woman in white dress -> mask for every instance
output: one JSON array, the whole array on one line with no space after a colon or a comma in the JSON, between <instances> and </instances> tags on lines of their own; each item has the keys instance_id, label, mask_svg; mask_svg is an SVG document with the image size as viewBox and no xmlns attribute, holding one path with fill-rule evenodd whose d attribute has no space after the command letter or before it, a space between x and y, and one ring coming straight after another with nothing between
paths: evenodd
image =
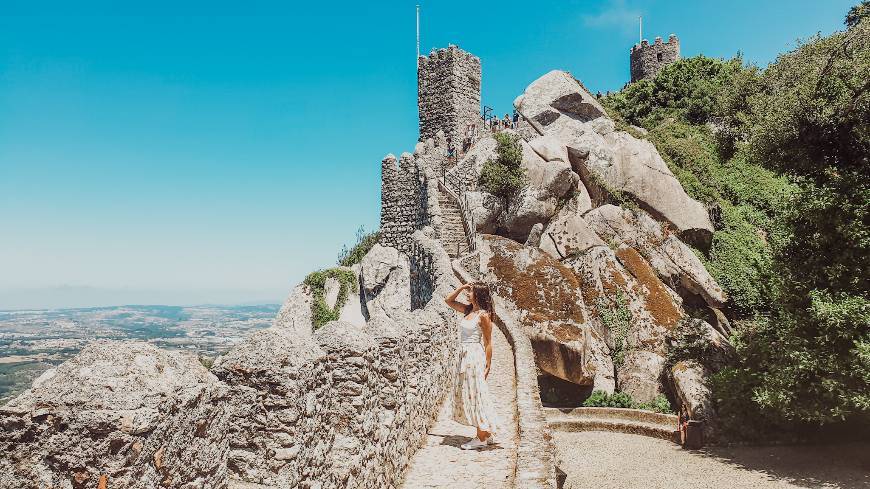
<instances>
[{"instance_id":1,"label":"woman in white dress","mask_svg":"<svg viewBox=\"0 0 870 489\"><path fill-rule=\"evenodd\" d=\"M453 385L452 400L452 415L455 421L465 425L476 427L477 436L460 447L466 450L477 450L493 442L493 434L497 432L498 420L486 381L490 372L492 356L492 343L491 339L493 306L489 288L483 283L463 284L445 299L447 305L465 315L459 323L460 348L458 366ZM457 297L464 291L468 291L469 305L458 302Z\"/></svg>"}]
</instances>

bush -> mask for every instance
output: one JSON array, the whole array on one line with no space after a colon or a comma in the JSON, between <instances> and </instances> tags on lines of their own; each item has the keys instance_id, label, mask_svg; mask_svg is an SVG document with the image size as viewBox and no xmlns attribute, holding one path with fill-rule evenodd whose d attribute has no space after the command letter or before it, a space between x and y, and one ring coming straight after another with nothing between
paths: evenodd
<instances>
[{"instance_id":1,"label":"bush","mask_svg":"<svg viewBox=\"0 0 870 489\"><path fill-rule=\"evenodd\" d=\"M754 78L755 68L745 67L739 56L727 61L703 56L696 56L677 61L663 68L655 78L638 81L629 85L621 91L611 94L603 99L605 106L621 115L628 123L648 128L669 117L680 119L695 124L707 123L717 117L728 120L739 115L734 109L740 106L742 100L740 88ZM724 87L738 86L737 90L725 90ZM724 105L728 108L728 112L721 110Z\"/></svg>"},{"instance_id":2,"label":"bush","mask_svg":"<svg viewBox=\"0 0 870 489\"><path fill-rule=\"evenodd\" d=\"M356 233L356 244L349 249L344 245L338 256L338 265L348 267L352 266L361 262L364 257L378 241L380 236L380 231L375 231L368 233L365 230L364 226L360 226Z\"/></svg>"},{"instance_id":3,"label":"bush","mask_svg":"<svg viewBox=\"0 0 870 489\"><path fill-rule=\"evenodd\" d=\"M522 167L522 151L519 141L519 137L511 133L501 132L494 136L497 144L496 149L497 156L495 160L487 160L484 164L478 182L483 189L492 194L507 198L519 191L526 183L525 173Z\"/></svg>"},{"instance_id":4,"label":"bush","mask_svg":"<svg viewBox=\"0 0 870 489\"><path fill-rule=\"evenodd\" d=\"M864 19L845 31L823 38L815 38L781 57L763 73L760 92L751 98L748 153L753 159L792 177L800 189L789 199L787 210L777 222L772 266L776 269L775 304L768 321L761 322L753 334L753 341L767 346L742 348L740 362L735 368L740 372L753 371L752 399L768 414L789 420L819 424L850 420L863 423L870 421L870 364L867 353L870 336L870 203L870 97L870 20Z\"/></svg>"},{"instance_id":5,"label":"bush","mask_svg":"<svg viewBox=\"0 0 870 489\"><path fill-rule=\"evenodd\" d=\"M353 272L339 268L332 268L313 272L304 279L303 284L308 286L313 296L311 307L313 325L316 330L331 321L338 320L341 309L344 305L351 291L358 291L358 283ZM338 279L339 285L339 293L333 308L328 307L325 296L325 285L328 278Z\"/></svg>"},{"instance_id":6,"label":"bush","mask_svg":"<svg viewBox=\"0 0 870 489\"><path fill-rule=\"evenodd\" d=\"M610 343L611 355L615 368L620 368L624 362L625 355L630 349L628 342L628 334L633 317L628 305L627 299L621 290L617 290L614 296L605 298L601 296L596 304L602 323L606 330L611 332L611 345Z\"/></svg>"},{"instance_id":7,"label":"bush","mask_svg":"<svg viewBox=\"0 0 870 489\"><path fill-rule=\"evenodd\" d=\"M663 413L673 413L670 404L666 397L662 395L657 396L652 402L646 403L638 403L633 400L629 394L616 391L612 395L600 390L595 390L583 403L584 407L628 408L648 410Z\"/></svg>"}]
</instances>

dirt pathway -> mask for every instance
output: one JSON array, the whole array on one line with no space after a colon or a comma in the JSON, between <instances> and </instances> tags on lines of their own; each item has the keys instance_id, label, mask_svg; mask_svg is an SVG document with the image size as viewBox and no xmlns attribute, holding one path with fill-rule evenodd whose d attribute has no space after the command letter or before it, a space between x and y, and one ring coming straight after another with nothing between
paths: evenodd
<instances>
[{"instance_id":1,"label":"dirt pathway","mask_svg":"<svg viewBox=\"0 0 870 489\"><path fill-rule=\"evenodd\" d=\"M502 489L512 487L516 460L516 416L515 371L512 349L499 328L493 328L493 366L488 381L490 390L495 399L498 413L505 427L505 433L497 439L500 443L479 451L462 451L459 446L475 436L475 429L452 421L445 402L434 425L430 430L425 443L415 454L410 463L402 487L406 489L438 488L477 489L486 487Z\"/></svg>"},{"instance_id":2,"label":"dirt pathway","mask_svg":"<svg viewBox=\"0 0 870 489\"><path fill-rule=\"evenodd\" d=\"M802 446L711 448L699 451L684 450L671 442L634 435L599 432L583 432L573 433L555 432L554 437L559 468L564 474L559 477L563 489L643 489L676 488L719 489L864 488L870 487L870 445Z\"/></svg>"}]
</instances>

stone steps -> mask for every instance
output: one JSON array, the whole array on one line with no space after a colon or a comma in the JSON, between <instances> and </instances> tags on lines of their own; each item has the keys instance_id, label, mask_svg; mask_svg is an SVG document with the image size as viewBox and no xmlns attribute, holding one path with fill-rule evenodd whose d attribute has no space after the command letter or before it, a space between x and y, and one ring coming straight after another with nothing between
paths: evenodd
<instances>
[{"instance_id":1,"label":"stone steps","mask_svg":"<svg viewBox=\"0 0 870 489\"><path fill-rule=\"evenodd\" d=\"M679 443L678 416L633 409L615 408L591 408L581 407L572 409L544 408L548 424L552 430L567 432L590 431L603 431L633 434L667 440Z\"/></svg>"},{"instance_id":2,"label":"stone steps","mask_svg":"<svg viewBox=\"0 0 870 489\"><path fill-rule=\"evenodd\" d=\"M438 196L439 204L442 212L441 219L441 225L440 240L442 245L452 260L467 253L469 249L460 207L448 194L443 191L439 191Z\"/></svg>"}]
</instances>

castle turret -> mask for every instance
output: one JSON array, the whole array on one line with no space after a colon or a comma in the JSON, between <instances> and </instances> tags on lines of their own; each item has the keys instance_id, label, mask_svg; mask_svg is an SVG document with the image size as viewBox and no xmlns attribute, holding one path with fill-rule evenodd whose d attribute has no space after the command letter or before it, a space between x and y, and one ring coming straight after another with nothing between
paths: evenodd
<instances>
[{"instance_id":1,"label":"castle turret","mask_svg":"<svg viewBox=\"0 0 870 489\"><path fill-rule=\"evenodd\" d=\"M670 34L668 42L663 42L661 37L656 37L652 45L645 39L631 48L630 55L630 61L631 81L634 82L643 79L647 79L655 77L664 67L680 59L680 45L679 40L675 34Z\"/></svg>"},{"instance_id":2,"label":"castle turret","mask_svg":"<svg viewBox=\"0 0 870 489\"><path fill-rule=\"evenodd\" d=\"M424 141L435 136L438 131L442 130L454 148L459 147L469 124L476 124L480 118L481 84L481 64L479 58L452 45L445 49L433 50L429 56L419 56L418 61L418 103L420 140Z\"/></svg>"}]
</instances>

